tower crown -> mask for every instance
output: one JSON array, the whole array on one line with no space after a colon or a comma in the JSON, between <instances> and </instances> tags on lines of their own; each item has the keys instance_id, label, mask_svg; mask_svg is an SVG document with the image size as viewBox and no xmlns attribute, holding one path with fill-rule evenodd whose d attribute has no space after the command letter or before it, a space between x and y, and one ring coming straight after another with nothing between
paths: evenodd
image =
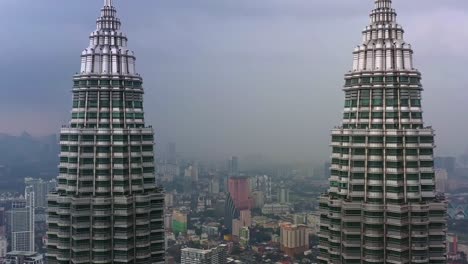
<instances>
[{"instance_id":1,"label":"tower crown","mask_svg":"<svg viewBox=\"0 0 468 264\"><path fill-rule=\"evenodd\" d=\"M383 24L396 22L396 17L397 15L395 11L392 7L392 1L390 0L375 0L375 8L371 13L370 18L371 16L371 23L374 23Z\"/></svg>"}]
</instances>

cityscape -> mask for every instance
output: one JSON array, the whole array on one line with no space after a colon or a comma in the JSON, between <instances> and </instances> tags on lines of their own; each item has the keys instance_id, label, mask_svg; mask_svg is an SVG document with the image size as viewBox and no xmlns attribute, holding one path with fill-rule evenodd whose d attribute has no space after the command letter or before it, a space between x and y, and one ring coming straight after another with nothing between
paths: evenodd
<instances>
[{"instance_id":1,"label":"cityscape","mask_svg":"<svg viewBox=\"0 0 468 264\"><path fill-rule=\"evenodd\" d=\"M425 99L432 91L426 88L424 65L419 64L418 47L412 43L411 30L406 31L394 2L404 6L406 1L379 0L365 1L366 10L354 9L363 18L370 9L369 21L360 32L342 23L342 31L350 30L361 42L353 48L353 39L340 38L341 43L348 48L348 67L342 75L332 77L341 82L339 97L331 98L343 108L335 114L340 117L334 127L315 126L316 133L328 133L327 151L322 158L282 159L290 150L275 156L264 152L220 151L198 154L183 147L185 140L158 140L160 124L151 122L153 105L151 94L144 72L137 47L150 40L133 38L126 26L132 19L125 8L118 8L124 1L100 0L100 10L85 9L98 15L94 30L90 21L84 21L88 35L83 35L84 29L75 25L76 42L85 43L82 51L70 49L76 59L68 62L77 71L69 77L69 97L57 99L68 103L67 121L45 134L0 132L0 264L124 264L187 264L270 263L352 264L389 263L468 264L468 151L438 151L439 134L427 114ZM196 120L176 120L195 138L197 134ZM269 136L255 131L247 123L242 129L259 138ZM193 142L196 149L211 149L199 142ZM284 141L294 141L294 134L284 134ZM219 131L213 131L212 140L217 143ZM147 25L138 25L149 35L148 29ZM224 76L211 76L214 83ZM182 108L177 102L170 102L173 107ZM283 117L279 114L272 113L274 119ZM247 144L231 142L239 147ZM302 129L292 125L289 130ZM48 78L54 82L52 73Z\"/></svg>"}]
</instances>

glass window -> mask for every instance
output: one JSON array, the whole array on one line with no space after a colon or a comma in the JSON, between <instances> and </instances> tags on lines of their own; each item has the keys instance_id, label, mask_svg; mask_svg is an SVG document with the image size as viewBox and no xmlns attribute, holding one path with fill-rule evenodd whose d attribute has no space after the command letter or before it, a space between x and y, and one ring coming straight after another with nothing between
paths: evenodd
<instances>
[{"instance_id":1,"label":"glass window","mask_svg":"<svg viewBox=\"0 0 468 264\"><path fill-rule=\"evenodd\" d=\"M142 147L142 151L147 152L152 152L153 150L153 146L151 145L143 145Z\"/></svg>"},{"instance_id":2,"label":"glass window","mask_svg":"<svg viewBox=\"0 0 468 264\"><path fill-rule=\"evenodd\" d=\"M386 138L386 142L389 143L401 143L403 142L403 138L401 137L391 136L387 136Z\"/></svg>"},{"instance_id":3,"label":"glass window","mask_svg":"<svg viewBox=\"0 0 468 264\"><path fill-rule=\"evenodd\" d=\"M96 100L91 100L89 101L88 102L88 107L97 107L98 105L98 101Z\"/></svg>"},{"instance_id":4,"label":"glass window","mask_svg":"<svg viewBox=\"0 0 468 264\"><path fill-rule=\"evenodd\" d=\"M398 102L394 99L386 99L386 105L387 107L398 106Z\"/></svg>"},{"instance_id":5,"label":"glass window","mask_svg":"<svg viewBox=\"0 0 468 264\"><path fill-rule=\"evenodd\" d=\"M143 103L140 101L135 101L134 104L134 108L142 108L143 107Z\"/></svg>"},{"instance_id":6,"label":"glass window","mask_svg":"<svg viewBox=\"0 0 468 264\"><path fill-rule=\"evenodd\" d=\"M432 161L421 161L421 167L434 167L434 162Z\"/></svg>"},{"instance_id":7,"label":"glass window","mask_svg":"<svg viewBox=\"0 0 468 264\"><path fill-rule=\"evenodd\" d=\"M110 101L106 100L100 100L99 105L100 103L100 107L110 107Z\"/></svg>"},{"instance_id":8,"label":"glass window","mask_svg":"<svg viewBox=\"0 0 468 264\"><path fill-rule=\"evenodd\" d=\"M383 150L381 149L369 149L368 151L369 155L379 156L383 155Z\"/></svg>"},{"instance_id":9,"label":"glass window","mask_svg":"<svg viewBox=\"0 0 468 264\"><path fill-rule=\"evenodd\" d=\"M378 106L376 107L380 106L383 106L383 100L381 99L372 99L372 105L374 106Z\"/></svg>"},{"instance_id":10,"label":"glass window","mask_svg":"<svg viewBox=\"0 0 468 264\"><path fill-rule=\"evenodd\" d=\"M111 137L110 135L97 135L97 141L110 141Z\"/></svg>"},{"instance_id":11,"label":"glass window","mask_svg":"<svg viewBox=\"0 0 468 264\"><path fill-rule=\"evenodd\" d=\"M423 155L433 155L433 149L420 149L420 154Z\"/></svg>"},{"instance_id":12,"label":"glass window","mask_svg":"<svg viewBox=\"0 0 468 264\"><path fill-rule=\"evenodd\" d=\"M433 143L434 141L434 140L433 136L421 136L420 138L420 142L423 143Z\"/></svg>"},{"instance_id":13,"label":"glass window","mask_svg":"<svg viewBox=\"0 0 468 264\"><path fill-rule=\"evenodd\" d=\"M90 112L87 114L87 118L90 119L96 119L97 117L97 112Z\"/></svg>"},{"instance_id":14,"label":"glass window","mask_svg":"<svg viewBox=\"0 0 468 264\"><path fill-rule=\"evenodd\" d=\"M361 82L364 84L369 84L371 82L371 78L369 77L363 77L362 79L361 77Z\"/></svg>"},{"instance_id":15,"label":"glass window","mask_svg":"<svg viewBox=\"0 0 468 264\"><path fill-rule=\"evenodd\" d=\"M377 77L373 77L373 82L376 83L382 83L383 81L383 76L379 76Z\"/></svg>"},{"instance_id":16,"label":"glass window","mask_svg":"<svg viewBox=\"0 0 468 264\"><path fill-rule=\"evenodd\" d=\"M360 106L365 107L371 106L370 105L370 100L368 99L361 99L360 102Z\"/></svg>"},{"instance_id":17,"label":"glass window","mask_svg":"<svg viewBox=\"0 0 468 264\"><path fill-rule=\"evenodd\" d=\"M141 136L139 135L130 135L130 141L141 141Z\"/></svg>"},{"instance_id":18,"label":"glass window","mask_svg":"<svg viewBox=\"0 0 468 264\"><path fill-rule=\"evenodd\" d=\"M383 143L383 137L377 136L369 136L369 143Z\"/></svg>"},{"instance_id":19,"label":"glass window","mask_svg":"<svg viewBox=\"0 0 468 264\"><path fill-rule=\"evenodd\" d=\"M410 83L413 84L419 84L420 82L420 78L418 77L410 77Z\"/></svg>"},{"instance_id":20,"label":"glass window","mask_svg":"<svg viewBox=\"0 0 468 264\"><path fill-rule=\"evenodd\" d=\"M411 144L418 143L418 137L409 136L407 137L406 138L406 142L409 143L413 143Z\"/></svg>"},{"instance_id":21,"label":"glass window","mask_svg":"<svg viewBox=\"0 0 468 264\"><path fill-rule=\"evenodd\" d=\"M365 143L366 141L366 137L364 136L353 136L353 143Z\"/></svg>"},{"instance_id":22,"label":"glass window","mask_svg":"<svg viewBox=\"0 0 468 264\"><path fill-rule=\"evenodd\" d=\"M409 105L409 99L401 99L400 102L400 106L404 107L408 107Z\"/></svg>"},{"instance_id":23,"label":"glass window","mask_svg":"<svg viewBox=\"0 0 468 264\"><path fill-rule=\"evenodd\" d=\"M128 135L113 135L113 141L118 141L122 142L123 141L127 141L128 139Z\"/></svg>"},{"instance_id":24,"label":"glass window","mask_svg":"<svg viewBox=\"0 0 468 264\"><path fill-rule=\"evenodd\" d=\"M93 158L82 158L81 161L83 164L94 164L94 162Z\"/></svg>"},{"instance_id":25,"label":"glass window","mask_svg":"<svg viewBox=\"0 0 468 264\"><path fill-rule=\"evenodd\" d=\"M379 161L368 161L368 166L371 168L383 168L383 162Z\"/></svg>"},{"instance_id":26,"label":"glass window","mask_svg":"<svg viewBox=\"0 0 468 264\"><path fill-rule=\"evenodd\" d=\"M97 158L96 160L96 164L110 164L110 159L108 158Z\"/></svg>"},{"instance_id":27,"label":"glass window","mask_svg":"<svg viewBox=\"0 0 468 264\"><path fill-rule=\"evenodd\" d=\"M143 141L153 141L153 135L143 135L142 137Z\"/></svg>"},{"instance_id":28,"label":"glass window","mask_svg":"<svg viewBox=\"0 0 468 264\"><path fill-rule=\"evenodd\" d=\"M420 107L421 105L421 100L419 99L412 99L411 102L411 106L414 107Z\"/></svg>"},{"instance_id":29,"label":"glass window","mask_svg":"<svg viewBox=\"0 0 468 264\"><path fill-rule=\"evenodd\" d=\"M354 148L356 149L352 149L352 154L355 155L365 155L366 151L364 148Z\"/></svg>"},{"instance_id":30,"label":"glass window","mask_svg":"<svg viewBox=\"0 0 468 264\"><path fill-rule=\"evenodd\" d=\"M124 114L120 112L113 112L112 114L112 118L115 119L123 118L124 116Z\"/></svg>"},{"instance_id":31,"label":"glass window","mask_svg":"<svg viewBox=\"0 0 468 264\"><path fill-rule=\"evenodd\" d=\"M386 78L386 82L389 83L396 83L398 79L397 78L396 76L387 76Z\"/></svg>"},{"instance_id":32,"label":"glass window","mask_svg":"<svg viewBox=\"0 0 468 264\"><path fill-rule=\"evenodd\" d=\"M83 154L84 153L93 153L94 151L94 147L85 146L87 147L82 147L81 149Z\"/></svg>"},{"instance_id":33,"label":"glass window","mask_svg":"<svg viewBox=\"0 0 468 264\"><path fill-rule=\"evenodd\" d=\"M112 100L112 107L115 108L119 107L123 107L123 102L120 100Z\"/></svg>"}]
</instances>

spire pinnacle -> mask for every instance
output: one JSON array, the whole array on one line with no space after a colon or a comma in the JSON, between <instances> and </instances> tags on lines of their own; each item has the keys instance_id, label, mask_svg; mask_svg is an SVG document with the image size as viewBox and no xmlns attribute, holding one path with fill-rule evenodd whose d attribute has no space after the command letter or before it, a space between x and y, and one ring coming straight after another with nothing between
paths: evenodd
<instances>
[{"instance_id":1,"label":"spire pinnacle","mask_svg":"<svg viewBox=\"0 0 468 264\"><path fill-rule=\"evenodd\" d=\"M113 6L113 1L111 0L104 0L104 6Z\"/></svg>"},{"instance_id":2,"label":"spire pinnacle","mask_svg":"<svg viewBox=\"0 0 468 264\"><path fill-rule=\"evenodd\" d=\"M375 8L371 13L371 22L374 23L392 23L396 22L396 16L397 16L395 11L392 7L392 0L375 0Z\"/></svg>"},{"instance_id":3,"label":"spire pinnacle","mask_svg":"<svg viewBox=\"0 0 468 264\"><path fill-rule=\"evenodd\" d=\"M391 8L392 4L392 0L375 0L375 7L378 8Z\"/></svg>"}]
</instances>

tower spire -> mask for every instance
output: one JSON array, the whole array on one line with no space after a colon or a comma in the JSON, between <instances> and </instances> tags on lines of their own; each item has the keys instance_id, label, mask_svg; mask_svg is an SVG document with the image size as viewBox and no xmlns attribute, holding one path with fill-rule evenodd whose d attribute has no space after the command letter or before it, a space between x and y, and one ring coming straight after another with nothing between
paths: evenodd
<instances>
[{"instance_id":1,"label":"tower spire","mask_svg":"<svg viewBox=\"0 0 468 264\"><path fill-rule=\"evenodd\" d=\"M391 8L392 2L392 0L375 0L375 4L376 8Z\"/></svg>"},{"instance_id":2,"label":"tower spire","mask_svg":"<svg viewBox=\"0 0 468 264\"><path fill-rule=\"evenodd\" d=\"M371 19L371 23L377 23L379 24L384 23L384 24L397 22L396 21L396 13L394 9L392 7L392 0L375 0L375 9L373 9L370 15Z\"/></svg>"},{"instance_id":3,"label":"tower spire","mask_svg":"<svg viewBox=\"0 0 468 264\"><path fill-rule=\"evenodd\" d=\"M113 0L104 0L104 6L113 6Z\"/></svg>"}]
</instances>

